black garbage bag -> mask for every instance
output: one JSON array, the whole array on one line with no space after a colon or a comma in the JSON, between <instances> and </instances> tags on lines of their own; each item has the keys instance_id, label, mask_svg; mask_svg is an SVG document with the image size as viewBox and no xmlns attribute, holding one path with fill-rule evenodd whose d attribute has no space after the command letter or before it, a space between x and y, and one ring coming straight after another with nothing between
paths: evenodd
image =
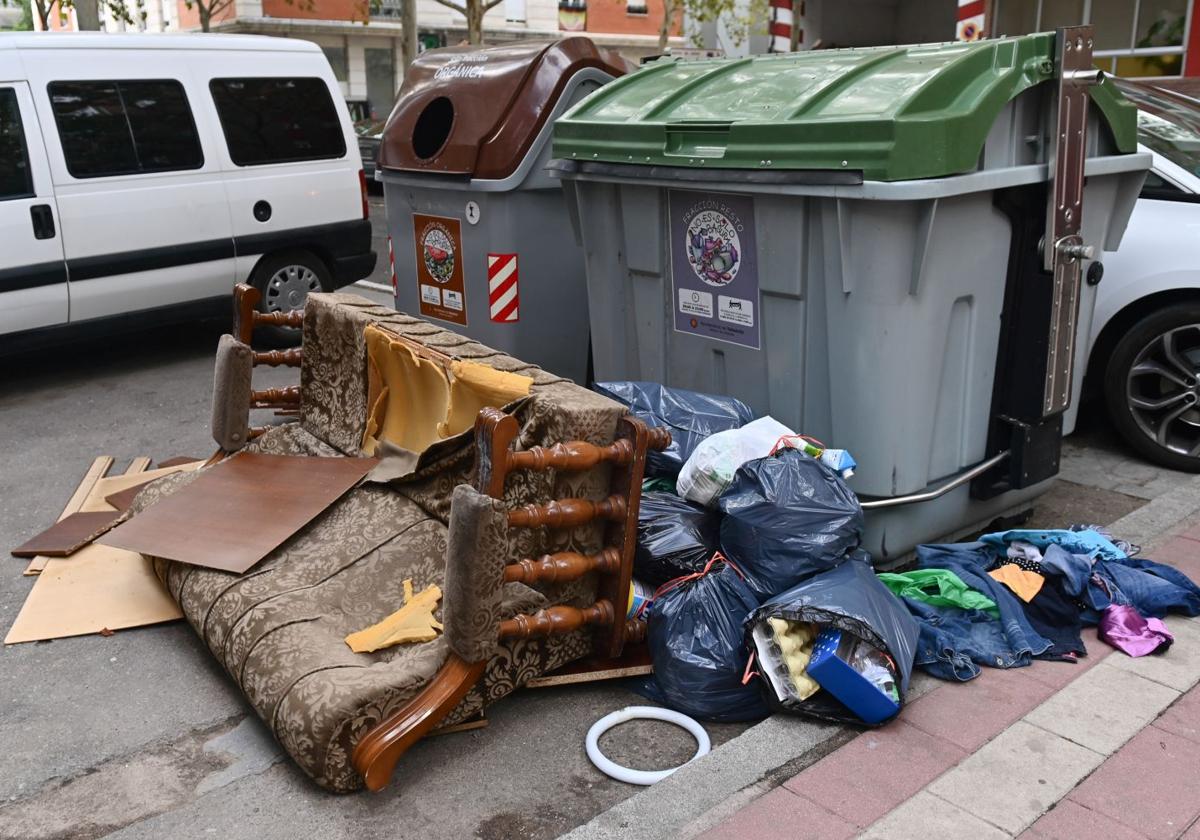
<instances>
[{"instance_id":1,"label":"black garbage bag","mask_svg":"<svg viewBox=\"0 0 1200 840\"><path fill-rule=\"evenodd\" d=\"M740 427L755 418L750 408L737 399L668 387L652 382L618 381L593 383L594 390L629 407L631 413L652 427L664 427L670 431L673 440L666 450L648 452L645 474L648 478L658 477L674 478L698 443L713 433Z\"/></svg>"},{"instance_id":2,"label":"black garbage bag","mask_svg":"<svg viewBox=\"0 0 1200 840\"><path fill-rule=\"evenodd\" d=\"M755 610L744 623L745 641L749 649L757 652L753 630L774 617L839 629L887 653L896 667L901 708L911 675L920 628L901 600L894 595L877 579L867 554L860 551L836 568L816 575L770 599ZM862 724L862 720L828 691L822 689L804 700L779 699L763 671L762 656L756 656L755 668L759 674L758 681L770 708L832 721Z\"/></svg>"},{"instance_id":3,"label":"black garbage bag","mask_svg":"<svg viewBox=\"0 0 1200 840\"><path fill-rule=\"evenodd\" d=\"M743 643L743 623L758 603L736 570L717 555L701 572L659 589L649 610L647 636L654 667L654 680L666 705L692 717L716 721L741 721L766 717L768 710L759 688L753 681L742 684L749 654Z\"/></svg>"},{"instance_id":4,"label":"black garbage bag","mask_svg":"<svg viewBox=\"0 0 1200 840\"><path fill-rule=\"evenodd\" d=\"M721 551L742 570L760 602L820 572L837 567L861 542L864 525L863 512L856 496L835 472L797 449L785 448L775 455L746 462L738 470L732 483L718 499L719 508L725 515L721 523Z\"/></svg>"},{"instance_id":5,"label":"black garbage bag","mask_svg":"<svg viewBox=\"0 0 1200 840\"><path fill-rule=\"evenodd\" d=\"M702 507L668 492L654 491L642 493L639 510L637 541L634 559L634 577L657 587L670 580L702 570L718 546L720 519L720 512Z\"/></svg>"}]
</instances>

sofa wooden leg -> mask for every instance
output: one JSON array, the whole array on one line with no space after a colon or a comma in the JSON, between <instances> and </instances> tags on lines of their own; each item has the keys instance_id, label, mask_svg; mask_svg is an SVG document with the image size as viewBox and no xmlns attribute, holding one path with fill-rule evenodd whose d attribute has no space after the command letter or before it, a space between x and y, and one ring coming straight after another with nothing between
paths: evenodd
<instances>
[{"instance_id":1,"label":"sofa wooden leg","mask_svg":"<svg viewBox=\"0 0 1200 840\"><path fill-rule=\"evenodd\" d=\"M367 789L378 792L388 784L397 761L415 743L436 727L458 704L483 675L487 662L469 663L451 652L446 662L428 685L406 705L392 714L363 736L354 749L352 760L354 766L364 779Z\"/></svg>"}]
</instances>

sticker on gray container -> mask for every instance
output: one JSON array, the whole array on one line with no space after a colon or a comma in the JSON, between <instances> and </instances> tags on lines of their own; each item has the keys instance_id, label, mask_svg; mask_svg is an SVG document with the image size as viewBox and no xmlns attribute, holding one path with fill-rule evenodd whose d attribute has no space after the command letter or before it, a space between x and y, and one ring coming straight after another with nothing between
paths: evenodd
<instances>
[{"instance_id":1,"label":"sticker on gray container","mask_svg":"<svg viewBox=\"0 0 1200 840\"><path fill-rule=\"evenodd\" d=\"M756 349L761 348L758 312L759 282L757 271L753 202L749 196L716 194L671 190L669 194L669 214L671 229L671 259L675 330Z\"/></svg>"}]
</instances>

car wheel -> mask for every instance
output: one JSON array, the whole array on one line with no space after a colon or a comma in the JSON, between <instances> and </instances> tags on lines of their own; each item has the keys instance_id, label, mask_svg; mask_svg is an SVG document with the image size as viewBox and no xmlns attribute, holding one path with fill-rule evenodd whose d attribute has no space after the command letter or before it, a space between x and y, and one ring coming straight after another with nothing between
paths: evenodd
<instances>
[{"instance_id":1,"label":"car wheel","mask_svg":"<svg viewBox=\"0 0 1200 840\"><path fill-rule=\"evenodd\" d=\"M294 251L266 256L255 269L251 282L262 293L258 308L263 312L288 312L303 309L308 293L331 288L331 280L329 271L324 262L313 254L303 251ZM267 343L293 345L300 341L300 330L280 327L260 327L258 333Z\"/></svg>"},{"instance_id":2,"label":"car wheel","mask_svg":"<svg viewBox=\"0 0 1200 840\"><path fill-rule=\"evenodd\" d=\"M1119 433L1134 449L1147 458L1168 468L1200 473L1200 307L1200 303L1183 303L1158 310L1138 321L1116 344L1105 370L1104 389L1109 413Z\"/></svg>"}]
</instances>

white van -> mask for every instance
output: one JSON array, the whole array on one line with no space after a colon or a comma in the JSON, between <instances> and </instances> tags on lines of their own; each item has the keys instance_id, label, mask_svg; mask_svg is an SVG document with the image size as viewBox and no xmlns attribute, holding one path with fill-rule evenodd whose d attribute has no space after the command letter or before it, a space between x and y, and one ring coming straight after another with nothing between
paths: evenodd
<instances>
[{"instance_id":1,"label":"white van","mask_svg":"<svg viewBox=\"0 0 1200 840\"><path fill-rule=\"evenodd\" d=\"M362 164L346 106L326 58L316 45L300 40L259 36L41 33L0 35L0 346L44 340L50 327L107 324L117 315L145 321L148 311L170 308L171 313L207 310L215 304L227 310L234 283L247 281L262 289L265 312L300 308L309 290L332 290L367 276L375 265Z\"/></svg>"}]
</instances>

